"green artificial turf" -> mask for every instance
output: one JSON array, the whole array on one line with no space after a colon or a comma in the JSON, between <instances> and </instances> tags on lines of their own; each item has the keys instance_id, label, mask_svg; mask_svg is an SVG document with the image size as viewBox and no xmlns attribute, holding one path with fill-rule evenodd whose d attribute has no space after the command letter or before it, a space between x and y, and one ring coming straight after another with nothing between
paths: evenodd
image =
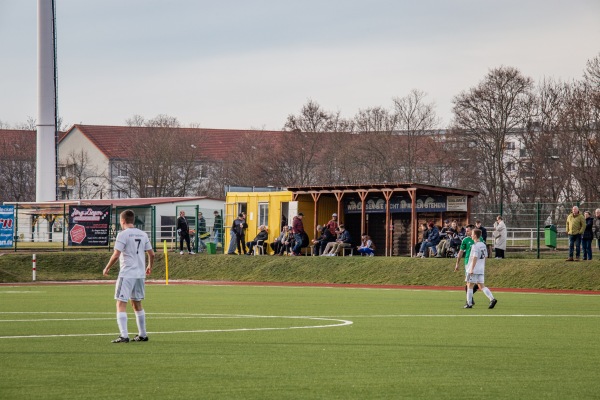
<instances>
[{"instance_id":1,"label":"green artificial turf","mask_svg":"<svg viewBox=\"0 0 600 400\"><path fill-rule=\"evenodd\" d=\"M0 286L0 399L93 399L124 398L205 399L375 399L379 398L468 399L495 398L560 399L595 398L600 391L596 358L599 353L599 296L590 295L568 295L495 292L499 302L494 310L487 309L487 299L480 293L475 294L476 306L470 310L463 309L465 291L400 290L299 287L171 285L147 285L146 308L150 341L144 343L110 344L117 335L112 285L29 286ZM136 334L133 312L129 309L130 337ZM9 336L39 336L16 338Z\"/></svg>"}]
</instances>

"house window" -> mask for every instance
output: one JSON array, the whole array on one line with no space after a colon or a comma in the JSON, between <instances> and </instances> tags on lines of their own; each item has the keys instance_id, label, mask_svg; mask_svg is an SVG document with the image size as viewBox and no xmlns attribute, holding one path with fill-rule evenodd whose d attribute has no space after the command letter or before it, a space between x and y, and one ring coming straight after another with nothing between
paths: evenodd
<instances>
[{"instance_id":1,"label":"house window","mask_svg":"<svg viewBox=\"0 0 600 400\"><path fill-rule=\"evenodd\" d=\"M116 165L117 171L117 176L120 177L127 177L128 175L128 170L127 165L123 164L118 164Z\"/></svg>"},{"instance_id":2,"label":"house window","mask_svg":"<svg viewBox=\"0 0 600 400\"><path fill-rule=\"evenodd\" d=\"M268 226L268 203L259 203L258 206L258 222L259 226L262 225Z\"/></svg>"},{"instance_id":3,"label":"house window","mask_svg":"<svg viewBox=\"0 0 600 400\"><path fill-rule=\"evenodd\" d=\"M516 146L515 147L515 142L506 142L505 145L505 149L508 150L515 150Z\"/></svg>"}]
</instances>

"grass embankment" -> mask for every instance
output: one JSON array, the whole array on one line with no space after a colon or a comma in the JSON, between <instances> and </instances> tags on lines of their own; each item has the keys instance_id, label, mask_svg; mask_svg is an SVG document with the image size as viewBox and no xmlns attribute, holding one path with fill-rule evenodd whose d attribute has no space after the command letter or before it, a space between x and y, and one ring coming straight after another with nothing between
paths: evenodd
<instances>
[{"instance_id":1,"label":"grass embankment","mask_svg":"<svg viewBox=\"0 0 600 400\"><path fill-rule=\"evenodd\" d=\"M255 282L343 283L353 284L459 286L462 282L462 260L460 272L453 273L455 259L418 259L402 257L297 257L205 255L183 256L172 252L169 256L169 280L201 280ZM518 288L600 290L600 261L566 263L563 259L508 258L504 260L487 260L486 281L491 287ZM92 252L37 253L37 281L58 281L108 279L102 276L102 270L111 255L108 251ZM0 257L0 283L28 282L32 280L32 270L31 254L5 254ZM151 279L165 279L164 255L159 252ZM117 270L112 269L111 278L116 278Z\"/></svg>"}]
</instances>

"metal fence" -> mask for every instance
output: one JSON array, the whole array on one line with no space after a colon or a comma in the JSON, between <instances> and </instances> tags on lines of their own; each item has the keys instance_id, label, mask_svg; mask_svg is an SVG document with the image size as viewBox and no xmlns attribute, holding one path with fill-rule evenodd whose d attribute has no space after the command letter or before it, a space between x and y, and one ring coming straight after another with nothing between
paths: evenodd
<instances>
[{"instance_id":1,"label":"metal fence","mask_svg":"<svg viewBox=\"0 0 600 400\"><path fill-rule=\"evenodd\" d=\"M546 250L545 241L545 228L555 224L557 232L557 250L567 248L566 219L571 212L573 206L578 206L581 212L590 211L593 217L596 208L600 208L600 202L585 203L573 202L564 202L562 203L504 203L495 208L491 207L474 207L472 214L472 221L479 219L488 230L492 230L497 216L501 214L507 228L507 244L508 250L526 250L535 251Z\"/></svg>"},{"instance_id":2,"label":"metal fence","mask_svg":"<svg viewBox=\"0 0 600 400\"><path fill-rule=\"evenodd\" d=\"M3 250L62 251L97 249L111 249L117 234L121 229L119 222L119 213L126 209L132 209L136 216L134 224L137 228L147 233L154 248L162 248L163 241L167 241L169 249L174 250L178 245L178 237L174 223L178 209L174 205L172 214L164 221L157 221L156 209L152 206L134 207L110 207L110 222L108 226L108 244L103 246L75 246L69 245L69 205L48 203L44 205L16 204L14 214L14 226L13 247ZM203 209L198 209L205 214L207 223L206 230L211 235L202 239L192 236L192 243L195 248L207 242L214 242L217 251L222 251L223 225L215 229L213 209ZM196 220L191 228L197 233ZM222 210L216 210L222 216ZM192 207L193 211L197 213L196 209Z\"/></svg>"}]
</instances>

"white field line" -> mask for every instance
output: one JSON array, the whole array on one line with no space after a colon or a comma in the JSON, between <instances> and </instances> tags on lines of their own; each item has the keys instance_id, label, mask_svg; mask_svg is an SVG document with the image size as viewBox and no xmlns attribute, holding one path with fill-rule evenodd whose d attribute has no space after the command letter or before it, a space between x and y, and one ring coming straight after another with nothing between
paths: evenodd
<instances>
[{"instance_id":1,"label":"white field line","mask_svg":"<svg viewBox=\"0 0 600 400\"><path fill-rule=\"evenodd\" d=\"M352 325L352 321L338 319L319 317L289 316L271 316L247 315L191 314L193 315L185 314L168 314L169 316L158 317L158 319L188 319L193 318L197 319L201 318L220 319L229 318L242 319L255 318L300 319L318 321L324 321L335 322L331 324L303 326L279 327L243 328L221 329L183 330L173 331L160 331L148 332L149 335L164 334L199 333L226 332L268 331L300 329L315 329L337 327ZM46 338L57 337L76 337L99 336L114 336L114 333L71 334L26 335L18 336L0 336L0 339ZM45 320L63 321L99 320L95 318L87 319L47 319ZM20 313L23 314L48 314L43 312ZM110 320L114 318L98 318L101 320ZM1 314L17 314L17 312L11 312L9 313L0 313ZM158 313L155 315L164 315L167 313ZM13 322L21 322L24 320L17 320ZM66 313L69 314L81 314L79 313ZM149 312L148 315L153 315ZM62 314L58 312L56 314Z\"/></svg>"}]
</instances>

